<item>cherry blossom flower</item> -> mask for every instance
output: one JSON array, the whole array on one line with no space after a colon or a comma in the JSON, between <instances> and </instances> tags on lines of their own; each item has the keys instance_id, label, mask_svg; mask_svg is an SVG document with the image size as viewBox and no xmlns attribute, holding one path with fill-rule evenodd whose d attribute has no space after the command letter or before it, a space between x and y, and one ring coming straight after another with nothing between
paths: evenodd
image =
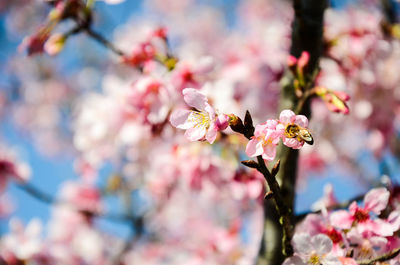
<instances>
[{"instance_id":1,"label":"cherry blossom flower","mask_svg":"<svg viewBox=\"0 0 400 265\"><path fill-rule=\"evenodd\" d=\"M304 144L304 142L313 143L313 140L311 135L307 129L308 125L308 120L306 116L302 115L296 115L293 111L289 110L283 110L280 114L279 124L277 126L277 130L280 130L282 134L283 142L285 145L294 149L300 149Z\"/></svg>"},{"instance_id":2,"label":"cherry blossom flower","mask_svg":"<svg viewBox=\"0 0 400 265\"><path fill-rule=\"evenodd\" d=\"M332 223L337 227L344 229L350 229L353 225L357 225L357 228L360 233L367 231L372 232L378 235L385 236L391 236L396 229L397 224L394 226L390 223L381 219L371 219L370 212L378 215L386 208L388 201L390 193L385 188L377 188L372 190L367 193L364 199L364 207L359 207L355 201L349 207L349 211L344 210L340 210L333 213L330 218Z\"/></svg>"},{"instance_id":3,"label":"cherry blossom flower","mask_svg":"<svg viewBox=\"0 0 400 265\"><path fill-rule=\"evenodd\" d=\"M280 132L276 130L278 123L276 120L269 120L265 123L257 126L256 125L253 138L249 141L246 147L246 154L251 157L255 157L261 155L264 160L271 161L275 158L276 154L276 148L279 142L281 136Z\"/></svg>"},{"instance_id":4,"label":"cherry blossom flower","mask_svg":"<svg viewBox=\"0 0 400 265\"><path fill-rule=\"evenodd\" d=\"M183 92L185 102L190 106L197 110L177 110L173 112L170 118L170 121L173 126L182 129L186 129L185 137L192 141L202 140L206 139L211 144L215 141L218 131L226 129L229 123L229 117L224 114L217 115L214 109L209 105L207 97L195 89L193 88L185 88Z\"/></svg>"},{"instance_id":5,"label":"cherry blossom flower","mask_svg":"<svg viewBox=\"0 0 400 265\"><path fill-rule=\"evenodd\" d=\"M101 196L100 192L97 188L87 184L83 183L75 183L71 182L64 185L60 195L67 201L65 202L71 203L74 208L75 206L77 210L84 211L92 213L98 213L102 210L103 206L101 200Z\"/></svg>"},{"instance_id":6,"label":"cherry blossom flower","mask_svg":"<svg viewBox=\"0 0 400 265\"><path fill-rule=\"evenodd\" d=\"M319 234L312 237L310 235L303 233L299 234L295 234L293 238L293 245L295 252L294 256L286 259L283 265L320 265L318 264L327 265L342 265L338 258L331 254L332 246L332 242L329 237L323 234Z\"/></svg>"},{"instance_id":7,"label":"cherry blossom flower","mask_svg":"<svg viewBox=\"0 0 400 265\"><path fill-rule=\"evenodd\" d=\"M13 264L12 262L16 260L26 260L30 259L34 256L39 254L42 250L42 243L40 237L42 226L41 222L37 219L32 219L26 227L17 219L11 219L10 223L10 227L11 233L3 237L0 242L0 257L9 263L7 264Z\"/></svg>"}]
</instances>

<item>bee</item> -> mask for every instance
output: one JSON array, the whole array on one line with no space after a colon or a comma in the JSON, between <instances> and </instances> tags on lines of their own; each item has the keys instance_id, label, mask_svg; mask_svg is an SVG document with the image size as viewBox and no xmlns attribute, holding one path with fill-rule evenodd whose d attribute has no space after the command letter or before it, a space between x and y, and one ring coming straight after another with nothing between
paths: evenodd
<instances>
[{"instance_id":1,"label":"bee","mask_svg":"<svg viewBox=\"0 0 400 265\"><path fill-rule=\"evenodd\" d=\"M302 141L312 145L314 142L313 138L309 130L300 126L296 124L288 124L285 128L285 136L289 138L295 138L299 141Z\"/></svg>"}]
</instances>

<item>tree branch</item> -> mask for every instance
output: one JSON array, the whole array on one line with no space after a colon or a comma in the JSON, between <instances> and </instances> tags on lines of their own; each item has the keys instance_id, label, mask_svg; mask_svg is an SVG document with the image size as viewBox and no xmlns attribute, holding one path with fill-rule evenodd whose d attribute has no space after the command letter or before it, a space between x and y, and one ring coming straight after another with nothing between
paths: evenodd
<instances>
[{"instance_id":1,"label":"tree branch","mask_svg":"<svg viewBox=\"0 0 400 265\"><path fill-rule=\"evenodd\" d=\"M59 205L63 204L70 205L75 210L83 213L84 214L88 214L94 217L108 219L106 220L117 222L136 222L135 218L131 216L126 215L104 214L92 212L83 212L78 209L73 205L65 201L60 200L56 199L51 195L44 192L40 190L36 187L31 184L27 183L23 184L17 186L24 191L30 195L34 198L44 203L52 205Z\"/></svg>"},{"instance_id":2,"label":"tree branch","mask_svg":"<svg viewBox=\"0 0 400 265\"><path fill-rule=\"evenodd\" d=\"M88 27L83 30L87 33L87 34L99 43L106 47L119 56L124 57L125 55L125 53L114 45L113 43L109 41L99 33L95 31L89 27Z\"/></svg>"},{"instance_id":3,"label":"tree branch","mask_svg":"<svg viewBox=\"0 0 400 265\"><path fill-rule=\"evenodd\" d=\"M397 248L388 253L386 253L382 255L375 258L365 260L357 261L357 264L362 265L372 265L376 263L376 262L380 262L387 261L391 259L396 257L400 252L400 248Z\"/></svg>"}]
</instances>

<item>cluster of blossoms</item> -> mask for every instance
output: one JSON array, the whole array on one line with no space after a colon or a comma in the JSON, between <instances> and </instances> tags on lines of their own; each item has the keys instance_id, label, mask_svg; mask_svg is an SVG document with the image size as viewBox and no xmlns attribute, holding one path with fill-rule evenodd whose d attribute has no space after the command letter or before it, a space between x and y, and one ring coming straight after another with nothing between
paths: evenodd
<instances>
[{"instance_id":1,"label":"cluster of blossoms","mask_svg":"<svg viewBox=\"0 0 400 265\"><path fill-rule=\"evenodd\" d=\"M268 120L266 122L255 127L254 136L247 145L246 149L246 153L249 157L262 156L264 160L270 161L274 160L276 153L276 149L280 139L282 139L284 145L294 149L299 149L303 146L305 142L311 144L313 143L313 139L307 128L308 126L308 119L303 115L296 115L292 110L285 110L281 112L279 120Z\"/></svg>"},{"instance_id":2,"label":"cluster of blossoms","mask_svg":"<svg viewBox=\"0 0 400 265\"><path fill-rule=\"evenodd\" d=\"M150 24L145 16L130 22L115 32L113 43L126 52L115 65L98 70L93 65L110 66L90 54L89 66L66 78L57 78L55 66L42 57L38 60L13 59L11 70L21 85L11 94L20 97L11 110L15 123L34 137L41 151L54 148L66 153L67 147L80 153L78 170L82 178L92 177L91 184L65 184L60 199L74 207L57 207L50 222L48 238L41 238L35 221L25 228L17 222L11 222L11 231L1 242L1 258L11 264L21 262L76 264L112 264L122 241L116 240L115 248L108 248L110 239L87 213L101 214L107 211L102 202L106 194L93 187L101 167L112 164L119 181L110 194L120 198L123 190L135 191L155 205L155 211L149 211L148 232L157 242L145 239L122 255L120 264L252 264L260 242L264 180L257 171L245 170L238 165L237 153L245 149L248 156L261 156L267 161L274 160L279 139L288 147L298 149L313 141L309 131L307 118L285 109L278 118L257 125L249 142L231 132L228 127L234 117L223 113L243 113L248 109L255 120L264 121L266 117L275 117L280 90L280 80L288 65L295 77L296 96L301 96L307 85L306 69L310 55L304 53L298 58L288 57L290 28L293 13L287 1L245 0L238 4L237 25L242 25L247 31L225 30L224 19L216 9L209 7L193 8L195 0L148 0L142 6L154 8L166 27ZM377 159L398 128L399 106L399 49L398 41L384 37L380 30L380 13L358 8L339 11L330 9L326 12L324 55L314 94L320 99L312 100L312 113L319 141L317 148L303 148L299 163L302 177L316 171L321 177L329 164L338 163L349 165L366 148L373 151ZM294 237L295 257L288 260L289 264L347 264L366 257L360 254L371 246L377 256L398 246L397 237L388 235L396 228L397 217L380 212L369 203L368 207L351 206L349 211L322 215L309 215L314 231L302 230ZM72 32L55 33L65 20L84 22L92 13L85 5L96 1L58 0L48 2L51 6L51 13L44 24L22 43L30 54L43 53L54 55L61 51ZM4 4L17 10L7 17L7 26L12 33L32 28L44 14L32 14L33 0L12 0ZM193 141L218 142L212 146L195 143L189 148L168 124L168 119L175 127L187 130L185 136ZM20 174L5 161L4 177L0 179L0 189L11 179L21 181ZM59 137L67 134L56 131L56 126L65 128L66 122L73 123L73 140ZM349 114L348 94L352 95L352 115L346 118L330 115L330 111ZM93 42L79 42L78 50L95 51ZM184 102L191 107L171 113L173 106ZM65 117L72 109L75 115L67 122ZM224 130L223 141L216 141L219 132ZM178 61L169 54L169 43ZM104 0L108 3L116 3L122 0ZM346 255L349 250L355 250L352 257ZM298 183L308 183L303 177ZM139 216L142 209L134 209ZM342 253L336 254L338 247Z\"/></svg>"},{"instance_id":3,"label":"cluster of blossoms","mask_svg":"<svg viewBox=\"0 0 400 265\"><path fill-rule=\"evenodd\" d=\"M282 139L284 145L294 149L300 149L306 142L312 145L313 139L308 129L308 120L306 116L302 115L296 115L292 110L282 110L279 120L268 120L264 123L256 126L254 131L254 135L247 145L246 150L246 154L251 157L262 156L264 160L271 161L275 159L276 153L276 149L280 139ZM232 119L235 119L234 115L217 114L213 107L209 104L206 96L194 88L185 88L183 92L185 102L196 110L177 110L173 112L170 118L171 124L175 127L186 130L185 136L191 141L206 140L212 144L215 140L217 136L217 132L226 129Z\"/></svg>"},{"instance_id":4,"label":"cluster of blossoms","mask_svg":"<svg viewBox=\"0 0 400 265\"><path fill-rule=\"evenodd\" d=\"M322 214L310 214L306 216L305 220L296 227L296 233L293 239L293 243L295 252L294 256L287 259L284 264L287 265L291 264L295 265L306 264L324 264L328 265L339 264L357 264L357 261L372 259L384 254L388 253L400 247L400 241L397 235L400 227L400 213L396 205L396 200L389 200L391 195L386 188L375 188L368 192L364 198L363 205L359 205L356 201L351 203L348 210L328 211L327 208L333 206L332 204L324 204L322 210ZM396 264L400 262L399 257L390 260L390 264ZM325 198L323 201L333 203L332 198ZM325 196L332 197L332 192L328 192Z\"/></svg>"}]
</instances>

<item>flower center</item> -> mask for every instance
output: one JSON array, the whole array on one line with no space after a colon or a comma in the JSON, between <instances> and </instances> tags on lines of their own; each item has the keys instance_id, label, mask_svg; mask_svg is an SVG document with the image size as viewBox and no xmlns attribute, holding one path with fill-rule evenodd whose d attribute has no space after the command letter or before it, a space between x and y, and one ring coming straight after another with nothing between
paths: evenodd
<instances>
[{"instance_id":1,"label":"flower center","mask_svg":"<svg viewBox=\"0 0 400 265\"><path fill-rule=\"evenodd\" d=\"M190 117L188 118L189 122L191 122L195 123L195 127L202 127L209 128L210 124L210 118L208 114L209 113L204 112L192 111Z\"/></svg>"},{"instance_id":2,"label":"flower center","mask_svg":"<svg viewBox=\"0 0 400 265\"><path fill-rule=\"evenodd\" d=\"M284 133L286 137L290 138L294 138L297 137L300 130L300 127L298 125L294 124L287 124L285 128L285 133Z\"/></svg>"},{"instance_id":3,"label":"flower center","mask_svg":"<svg viewBox=\"0 0 400 265\"><path fill-rule=\"evenodd\" d=\"M319 265L320 263L320 256L318 254L314 253L310 256L309 263L315 265Z\"/></svg>"},{"instance_id":4,"label":"flower center","mask_svg":"<svg viewBox=\"0 0 400 265\"><path fill-rule=\"evenodd\" d=\"M357 209L354 215L355 220L358 222L363 222L369 219L369 215L368 212L365 211L360 209Z\"/></svg>"}]
</instances>

